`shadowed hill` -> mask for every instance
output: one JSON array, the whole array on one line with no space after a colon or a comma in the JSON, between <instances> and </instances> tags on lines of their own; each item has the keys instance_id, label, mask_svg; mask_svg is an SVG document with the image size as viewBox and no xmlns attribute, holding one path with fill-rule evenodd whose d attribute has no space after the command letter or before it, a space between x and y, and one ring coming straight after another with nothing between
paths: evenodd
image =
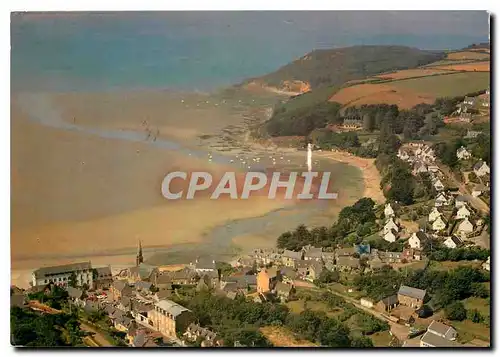
<instances>
[{"instance_id":1,"label":"shadowed hill","mask_svg":"<svg viewBox=\"0 0 500 357\"><path fill-rule=\"evenodd\" d=\"M444 53L436 51L428 51L402 46L355 46L337 49L315 50L271 73L258 78L251 79L250 81L257 81L270 86L282 87L284 81L300 81L310 84L312 89L325 86L337 86L351 80L359 79L379 73L394 70L412 68L436 61L444 57Z\"/></svg>"}]
</instances>

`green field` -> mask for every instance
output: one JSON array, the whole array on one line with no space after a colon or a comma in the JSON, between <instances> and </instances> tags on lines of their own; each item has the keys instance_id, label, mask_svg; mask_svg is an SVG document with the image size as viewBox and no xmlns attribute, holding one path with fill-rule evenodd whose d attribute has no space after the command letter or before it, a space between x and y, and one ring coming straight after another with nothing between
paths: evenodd
<instances>
[{"instance_id":1,"label":"green field","mask_svg":"<svg viewBox=\"0 0 500 357\"><path fill-rule=\"evenodd\" d=\"M419 93L423 93L437 97L453 97L460 96L486 89L490 84L490 74L485 72L460 72L455 74L435 76L422 77L391 82L391 86L407 90L413 90Z\"/></svg>"}]
</instances>

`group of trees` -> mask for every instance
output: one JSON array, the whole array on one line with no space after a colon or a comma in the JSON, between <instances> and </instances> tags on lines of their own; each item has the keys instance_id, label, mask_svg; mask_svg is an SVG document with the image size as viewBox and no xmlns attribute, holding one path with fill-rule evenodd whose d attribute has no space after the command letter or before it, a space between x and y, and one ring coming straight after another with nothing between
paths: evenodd
<instances>
[{"instance_id":1,"label":"group of trees","mask_svg":"<svg viewBox=\"0 0 500 357\"><path fill-rule=\"evenodd\" d=\"M311 134L311 138L314 144L322 149L327 149L336 148L344 150L349 150L360 146L359 138L355 132L347 132L337 133L330 130L323 129L319 129Z\"/></svg>"},{"instance_id":2,"label":"group of trees","mask_svg":"<svg viewBox=\"0 0 500 357\"><path fill-rule=\"evenodd\" d=\"M30 293L28 296L30 300L37 300L55 309L60 309L67 300L68 296L68 291L59 286L55 285L51 285L50 290L48 291L42 291L35 293Z\"/></svg>"},{"instance_id":3,"label":"group of trees","mask_svg":"<svg viewBox=\"0 0 500 357\"><path fill-rule=\"evenodd\" d=\"M11 341L13 345L32 347L80 346L83 346L82 337L84 336L84 332L80 330L80 325L76 315L71 315L63 313L54 315L37 313L26 309L22 309L18 307L11 307Z\"/></svg>"},{"instance_id":4,"label":"group of trees","mask_svg":"<svg viewBox=\"0 0 500 357\"><path fill-rule=\"evenodd\" d=\"M413 203L415 199L419 194L419 191L416 191L417 183L416 178L412 175L410 165L396 157L394 154L386 155L379 155L375 163L382 176L381 187L387 199L407 205ZM428 185L423 178L422 181L421 179L422 185Z\"/></svg>"},{"instance_id":5,"label":"group of trees","mask_svg":"<svg viewBox=\"0 0 500 357\"><path fill-rule=\"evenodd\" d=\"M472 247L465 247L452 249L436 244L428 254L429 259L436 261L451 261L474 260L485 261L490 255L490 250L481 248L476 246Z\"/></svg>"},{"instance_id":6,"label":"group of trees","mask_svg":"<svg viewBox=\"0 0 500 357\"><path fill-rule=\"evenodd\" d=\"M365 274L361 274L354 279L354 285L360 290L365 292L367 296L377 301L385 297L395 294L402 284L426 290L428 294L427 301L432 296L431 302L433 307L442 308L450 304L455 301L464 299L471 296L485 297L488 293L486 289L481 283L489 281L489 275L480 270L467 266L448 271L441 271L429 269L402 271L396 271L390 267L384 267L379 270Z\"/></svg>"},{"instance_id":7,"label":"group of trees","mask_svg":"<svg viewBox=\"0 0 500 357\"><path fill-rule=\"evenodd\" d=\"M325 227L317 227L309 231L306 226L302 225L298 226L294 231L281 234L277 240L277 248L299 251L304 246L309 244L319 247L327 247L345 243L349 241L350 234L354 233L355 239L355 243L360 243L363 237L377 230L376 219L374 211L375 202L370 198L362 198L351 206L344 207L340 212L336 223L329 228Z\"/></svg>"}]
</instances>

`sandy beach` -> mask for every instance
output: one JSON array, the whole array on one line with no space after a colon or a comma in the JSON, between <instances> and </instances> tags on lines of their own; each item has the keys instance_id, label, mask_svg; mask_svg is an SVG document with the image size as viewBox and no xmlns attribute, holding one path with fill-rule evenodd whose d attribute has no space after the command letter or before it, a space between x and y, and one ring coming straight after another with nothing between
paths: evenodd
<instances>
[{"instance_id":1,"label":"sandy beach","mask_svg":"<svg viewBox=\"0 0 500 357\"><path fill-rule=\"evenodd\" d=\"M266 219L266 215L294 202L255 197L250 201L232 200L210 200L206 197L191 201L167 202L160 193L161 181L166 173L173 171L208 171L218 175L226 171L247 170L247 165L211 162L205 157L188 156L180 151L165 150L152 144L152 139L137 142L99 137L87 133L48 127L28 119L27 112L18 106L15 96L12 104L11 233L12 281L23 286L32 269L42 266L89 260L95 264L125 266L133 264L138 241L142 240L146 258L165 251L170 247L203 243L221 229L229 222L258 218L263 228L242 222L243 228L237 226L231 236L226 232L228 243L245 250L262 245L274 245L277 235L303 222L312 226L330 224L340 209L359 198L364 188L364 196L377 197L379 180L372 162L347 158L337 153L314 154L319 157L343 163L331 166L339 188L339 199L308 217L291 210ZM244 152L245 160L260 156L271 164L267 156L280 152L279 166L304 167L304 153L285 149L239 147L237 142L222 148L215 144L228 127L238 132L248 127L248 108L239 108L239 98L218 99L221 104L223 99L229 108L217 108L209 96L165 93L160 91L131 94L111 93L104 95L84 93L66 93L50 96L51 102L64 121L95 130L129 130L147 133L140 119L147 118L148 128L159 128L158 141L164 137L181 140L183 146L196 148L206 152L217 152L228 157ZM258 106L252 114L260 115L265 111ZM206 140L200 139L203 135L214 136ZM184 108L188 102L196 108Z\"/></svg>"}]
</instances>

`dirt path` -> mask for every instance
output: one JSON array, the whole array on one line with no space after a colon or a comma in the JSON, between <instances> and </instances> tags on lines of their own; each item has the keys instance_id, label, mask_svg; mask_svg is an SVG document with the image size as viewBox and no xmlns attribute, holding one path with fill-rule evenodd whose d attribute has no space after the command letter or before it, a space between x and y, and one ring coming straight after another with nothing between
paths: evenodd
<instances>
[{"instance_id":1,"label":"dirt path","mask_svg":"<svg viewBox=\"0 0 500 357\"><path fill-rule=\"evenodd\" d=\"M358 308L389 324L392 335L396 337L401 342L405 341L408 338L409 330L408 328L399 324L389 320L381 313L377 311L370 308L364 306L360 304L357 300L345 295L331 289L327 289L332 293L344 299L352 304Z\"/></svg>"},{"instance_id":2,"label":"dirt path","mask_svg":"<svg viewBox=\"0 0 500 357\"><path fill-rule=\"evenodd\" d=\"M80 322L81 326L80 324L81 329L87 332L89 332L93 334L91 340L98 344L99 347L114 347L114 345L110 343L104 335L96 329L85 323L81 321Z\"/></svg>"}]
</instances>

